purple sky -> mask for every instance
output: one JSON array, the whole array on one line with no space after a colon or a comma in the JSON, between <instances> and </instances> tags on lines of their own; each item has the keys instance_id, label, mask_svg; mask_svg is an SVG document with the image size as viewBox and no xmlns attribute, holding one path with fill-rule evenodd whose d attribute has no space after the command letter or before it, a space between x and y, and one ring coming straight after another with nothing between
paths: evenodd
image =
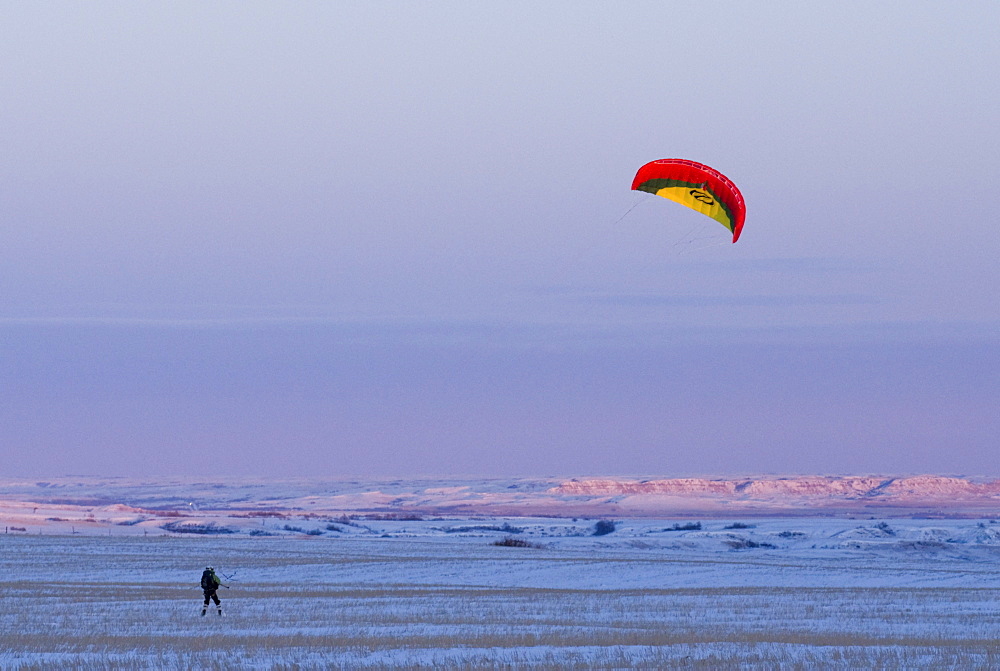
<instances>
[{"instance_id":1,"label":"purple sky","mask_svg":"<svg viewBox=\"0 0 1000 671\"><path fill-rule=\"evenodd\" d=\"M0 476L203 474L207 454L214 474L322 476L933 472L996 475L1000 418L1000 220L989 199L1000 182L999 4L992 2L872 3L537 3L0 3L0 230ZM743 189L749 215L739 244L713 221L665 200L628 190L639 165L666 156L694 159L723 171Z\"/></svg>"}]
</instances>

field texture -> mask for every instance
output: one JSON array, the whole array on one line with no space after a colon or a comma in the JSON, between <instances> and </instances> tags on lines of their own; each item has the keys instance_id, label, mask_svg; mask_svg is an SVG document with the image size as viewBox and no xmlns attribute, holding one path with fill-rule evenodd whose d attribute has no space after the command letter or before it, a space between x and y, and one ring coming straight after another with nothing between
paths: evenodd
<instances>
[{"instance_id":1,"label":"field texture","mask_svg":"<svg viewBox=\"0 0 1000 671\"><path fill-rule=\"evenodd\" d=\"M425 521L366 523L366 536L60 536L7 534L0 539L0 668L13 669L259 668L263 669L380 668L804 668L1000 668L1000 579L994 546L962 542L907 542L899 537L928 535L925 523L892 521L895 526L828 520L770 520L746 529L675 530L660 521L622 523L607 536L577 535L585 524L562 521L515 527L517 519L446 523ZM235 579L221 592L225 614L201 616L200 571L209 563ZM986 524L950 522L934 527L938 535L975 538ZM510 537L524 538L529 547L504 547L492 543Z\"/></svg>"}]
</instances>

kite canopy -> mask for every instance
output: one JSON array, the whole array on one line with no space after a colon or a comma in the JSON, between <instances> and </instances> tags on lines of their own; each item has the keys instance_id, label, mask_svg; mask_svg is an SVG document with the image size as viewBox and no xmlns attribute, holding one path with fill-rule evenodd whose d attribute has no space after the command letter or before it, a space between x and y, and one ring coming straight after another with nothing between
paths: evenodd
<instances>
[{"instance_id":1,"label":"kite canopy","mask_svg":"<svg viewBox=\"0 0 1000 671\"><path fill-rule=\"evenodd\" d=\"M721 173L710 167L693 161L682 159L661 159L645 164L638 170L631 189L648 192L677 202L716 220L733 233L733 244L739 238L745 218L745 204L741 193L734 183Z\"/></svg>"}]
</instances>

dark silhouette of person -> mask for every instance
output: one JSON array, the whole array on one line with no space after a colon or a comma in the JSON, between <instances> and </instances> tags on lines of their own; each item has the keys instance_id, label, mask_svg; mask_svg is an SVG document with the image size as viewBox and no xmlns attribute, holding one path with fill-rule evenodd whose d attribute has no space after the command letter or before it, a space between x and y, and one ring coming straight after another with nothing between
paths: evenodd
<instances>
[{"instance_id":1,"label":"dark silhouette of person","mask_svg":"<svg viewBox=\"0 0 1000 671\"><path fill-rule=\"evenodd\" d=\"M220 586L224 586L219 578L216 574L213 567L209 566L204 571L201 578L201 587L204 593L204 604L200 615L205 616L210 600L214 602L217 608L218 615L222 616L222 609L220 600L216 592Z\"/></svg>"}]
</instances>

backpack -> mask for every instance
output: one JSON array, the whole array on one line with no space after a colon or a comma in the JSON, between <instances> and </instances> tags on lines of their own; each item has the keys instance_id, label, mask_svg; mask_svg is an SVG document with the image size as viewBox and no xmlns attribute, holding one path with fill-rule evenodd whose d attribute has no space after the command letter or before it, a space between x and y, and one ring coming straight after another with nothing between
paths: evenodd
<instances>
[{"instance_id":1,"label":"backpack","mask_svg":"<svg viewBox=\"0 0 1000 671\"><path fill-rule=\"evenodd\" d=\"M207 570L203 572L201 579L201 586L203 590L213 590L218 588L218 580L213 571Z\"/></svg>"}]
</instances>

